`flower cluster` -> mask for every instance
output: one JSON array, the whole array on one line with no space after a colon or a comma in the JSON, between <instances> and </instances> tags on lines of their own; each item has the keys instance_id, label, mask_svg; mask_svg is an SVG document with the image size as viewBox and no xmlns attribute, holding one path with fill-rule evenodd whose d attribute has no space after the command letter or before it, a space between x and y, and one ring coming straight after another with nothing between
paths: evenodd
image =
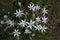
<instances>
[{"instance_id":1,"label":"flower cluster","mask_svg":"<svg viewBox=\"0 0 60 40\"><path fill-rule=\"evenodd\" d=\"M37 10L41 9L39 5L38 7L38 3L35 7L33 3L32 3L27 7L31 9L29 10L35 11L39 11Z\"/></svg>"},{"instance_id":2,"label":"flower cluster","mask_svg":"<svg viewBox=\"0 0 60 40\"><path fill-rule=\"evenodd\" d=\"M25 28L24 33L27 34L32 34L32 36L36 34L33 34L31 30L33 30L33 29L37 31L41 31L42 33L45 32L47 31L45 30L49 27L46 27L45 23L46 25L48 21L47 19L49 18L45 17L47 16L45 15L49 13L47 12L48 10L47 11L45 7L43 8L41 8L37 3L36 5L32 3L28 6L27 6L30 11L32 11L32 15L31 16L33 17L28 20L27 19L29 18L23 19L21 19L23 16L28 16L23 12L24 11L20 9L16 10L15 14L14 12L15 17L20 19L19 22L17 23L16 24L15 20L11 20L11 19L3 21L0 21L1 24L6 24L11 27L15 27L13 26L18 25L20 28L21 26L21 29ZM18 35L22 33L20 32L19 28L15 29L14 29L13 35L14 33L14 38L16 36L20 36ZM35 14L38 14L38 10L39 11L42 10L42 16L41 17ZM7 19L9 17L6 15L4 15L4 19ZM29 14L28 12L27 14ZM21 4L20 5L21 7ZM40 14L40 13L39 12L39 14ZM18 19L17 18L17 20L18 20Z\"/></svg>"}]
</instances>

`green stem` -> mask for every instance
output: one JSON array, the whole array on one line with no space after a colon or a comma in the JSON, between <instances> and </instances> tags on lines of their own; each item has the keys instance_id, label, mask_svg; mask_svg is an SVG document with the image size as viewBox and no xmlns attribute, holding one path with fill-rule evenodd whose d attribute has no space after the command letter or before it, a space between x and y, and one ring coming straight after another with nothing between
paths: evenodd
<instances>
[{"instance_id":1,"label":"green stem","mask_svg":"<svg viewBox=\"0 0 60 40\"><path fill-rule=\"evenodd\" d=\"M19 37L20 36L17 36L17 40L20 40ZM19 30L19 25L17 29Z\"/></svg>"},{"instance_id":2,"label":"green stem","mask_svg":"<svg viewBox=\"0 0 60 40\"><path fill-rule=\"evenodd\" d=\"M34 21L35 15L33 11L33 16L32 18Z\"/></svg>"},{"instance_id":3,"label":"green stem","mask_svg":"<svg viewBox=\"0 0 60 40\"><path fill-rule=\"evenodd\" d=\"M19 36L17 36L17 40L19 40Z\"/></svg>"}]
</instances>

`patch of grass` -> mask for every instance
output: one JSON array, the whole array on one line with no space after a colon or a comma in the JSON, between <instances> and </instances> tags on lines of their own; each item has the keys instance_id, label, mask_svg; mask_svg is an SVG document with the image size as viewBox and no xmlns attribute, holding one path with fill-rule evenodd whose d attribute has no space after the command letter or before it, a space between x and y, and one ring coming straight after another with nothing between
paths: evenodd
<instances>
[{"instance_id":1,"label":"patch of grass","mask_svg":"<svg viewBox=\"0 0 60 40\"><path fill-rule=\"evenodd\" d=\"M39 32L36 32L36 36L32 37L32 39L30 38L30 36L27 36L23 34L23 35L20 36L20 40L49 40L53 38L56 37L55 35L52 34L56 34L51 31L55 28L58 23L60 23L60 4L59 4L59 1L56 0L19 0L17 1L17 0L2 0L0 1L0 15L4 15L4 14L7 14L7 12L10 12L11 15L10 16L11 16L10 18L14 16L12 15L15 12L16 9L21 8L17 4L18 1L20 1L22 3L23 9L25 9L27 11L29 10L26 8L28 6L30 2L33 2L33 3L38 3L39 5L41 5L42 9L43 7L46 7L48 10L49 13L48 13L48 23L47 26L48 26L48 29L46 33L43 33L43 34ZM4 30L6 26L3 27L0 27L0 40L15 40L15 38L9 34L9 31L6 32ZM57 37L58 40L58 37L60 37L60 35L56 35L59 36ZM3 8L5 11L2 11ZM2 17L0 17L1 18L0 20L2 19ZM12 29L9 29L12 30ZM57 32L56 32L57 33ZM24 35L24 36L23 36ZM54 39L53 40L54 40ZM60 40L60 39L59 39Z\"/></svg>"}]
</instances>

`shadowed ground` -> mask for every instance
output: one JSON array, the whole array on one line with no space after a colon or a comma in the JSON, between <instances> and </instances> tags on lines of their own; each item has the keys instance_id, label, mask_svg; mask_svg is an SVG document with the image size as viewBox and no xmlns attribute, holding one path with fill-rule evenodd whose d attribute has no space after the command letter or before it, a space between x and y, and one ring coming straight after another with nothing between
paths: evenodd
<instances>
[{"instance_id":1,"label":"shadowed ground","mask_svg":"<svg viewBox=\"0 0 60 40\"><path fill-rule=\"evenodd\" d=\"M52 36L48 39L51 40L60 40L60 0L49 0L48 3L51 7L49 10L51 10L49 12L49 16L50 20L54 20L52 22L54 26L52 27L50 28L52 28L51 32Z\"/></svg>"}]
</instances>

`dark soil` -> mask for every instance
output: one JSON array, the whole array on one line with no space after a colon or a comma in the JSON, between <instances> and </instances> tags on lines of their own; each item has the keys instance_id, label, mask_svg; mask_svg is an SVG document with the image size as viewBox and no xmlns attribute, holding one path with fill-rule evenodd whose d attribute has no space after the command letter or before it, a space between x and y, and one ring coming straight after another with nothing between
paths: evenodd
<instances>
[{"instance_id":1,"label":"dark soil","mask_svg":"<svg viewBox=\"0 0 60 40\"><path fill-rule=\"evenodd\" d=\"M51 20L55 19L53 23L54 24L54 28L53 26L51 32L52 36L48 39L51 40L60 40L60 0L50 0L48 1L49 5L50 6L52 7L48 10L50 10L49 15L50 20Z\"/></svg>"}]
</instances>

